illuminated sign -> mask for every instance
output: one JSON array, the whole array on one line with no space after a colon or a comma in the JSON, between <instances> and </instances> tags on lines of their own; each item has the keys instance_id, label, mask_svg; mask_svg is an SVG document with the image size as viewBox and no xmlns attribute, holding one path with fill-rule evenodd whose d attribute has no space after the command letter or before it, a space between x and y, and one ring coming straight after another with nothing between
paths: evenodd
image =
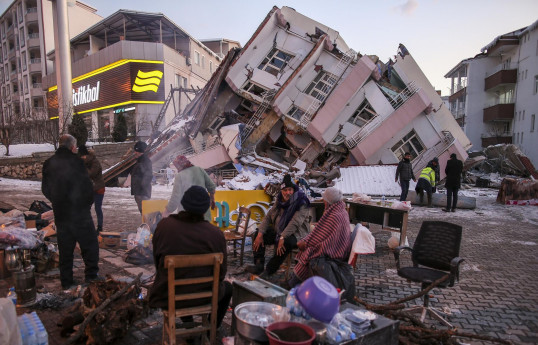
<instances>
[{"instance_id":1,"label":"illuminated sign","mask_svg":"<svg viewBox=\"0 0 538 345\"><path fill-rule=\"evenodd\" d=\"M105 109L128 106L135 104L164 104L165 96L163 79L164 75L164 61L123 59L72 79L74 112L82 114ZM57 86L52 86L47 93L47 99L49 115L54 118L58 113L58 94Z\"/></svg>"},{"instance_id":2,"label":"illuminated sign","mask_svg":"<svg viewBox=\"0 0 538 345\"><path fill-rule=\"evenodd\" d=\"M115 114L131 111L136 109L136 107L132 106L134 107L123 108L119 108L114 110L114 112Z\"/></svg>"}]
</instances>

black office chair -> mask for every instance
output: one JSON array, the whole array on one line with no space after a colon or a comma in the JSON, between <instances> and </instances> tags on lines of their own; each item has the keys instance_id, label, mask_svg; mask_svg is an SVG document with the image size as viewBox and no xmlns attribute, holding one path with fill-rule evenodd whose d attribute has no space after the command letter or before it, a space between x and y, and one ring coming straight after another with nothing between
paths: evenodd
<instances>
[{"instance_id":1,"label":"black office chair","mask_svg":"<svg viewBox=\"0 0 538 345\"><path fill-rule=\"evenodd\" d=\"M395 249L394 253L398 275L414 282L422 283L422 291L432 283L437 280L448 275L448 278L436 286L441 288L452 287L457 279L459 279L459 266L464 260L459 257L459 253L462 234L462 227L458 225L446 222L438 221L424 221L416 238L413 248L406 246L400 246ZM452 328L452 325L439 314L441 312L429 306L429 294L424 294L424 302L422 306L416 306L406 309L406 311L412 311L421 312L421 316L420 320L423 322L427 313L445 325ZM413 267L400 267L400 252L406 249L412 252Z\"/></svg>"}]
</instances>

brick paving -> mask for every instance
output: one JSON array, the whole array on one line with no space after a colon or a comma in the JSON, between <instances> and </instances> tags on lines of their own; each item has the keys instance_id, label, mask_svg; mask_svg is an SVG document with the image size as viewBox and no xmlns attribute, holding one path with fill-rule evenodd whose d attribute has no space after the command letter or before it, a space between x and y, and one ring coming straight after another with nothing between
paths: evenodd
<instances>
[{"instance_id":1,"label":"brick paving","mask_svg":"<svg viewBox=\"0 0 538 345\"><path fill-rule=\"evenodd\" d=\"M507 206L496 204L491 191L484 190L484 196L477 196L477 210L459 210L455 213L444 213L439 209L415 208L409 214L408 237L411 246L423 220L444 220L462 225L464 230L460 256L465 259L459 281L453 288L432 290L431 306L451 312L447 319L461 331L493 336L508 340L515 344L538 344L538 294L535 290L538 285L538 250L538 207ZM391 233L372 226L371 230L376 239L376 253L359 257L355 273L358 296L370 303L383 304L419 292L419 284L409 283L397 276L393 256L387 244ZM108 189L104 200L105 226L107 231L135 230L139 221L138 212L128 190ZM138 266L127 264L122 259L123 250L100 250L101 274L110 274L117 279L131 279L141 271L144 279L154 274L152 265ZM162 317L160 311L152 311L148 316L136 322L127 335L115 344L138 344L149 345L161 343ZM0 182L0 193L4 201L28 206L35 199L44 199L39 190L39 184L14 187ZM38 310L39 314L44 322L49 333L51 345L64 343L65 339L59 336L59 329L55 324L64 316L61 311ZM230 254L228 278L245 280L248 276L239 265L239 261ZM42 284L46 291L59 293L59 283L57 279L38 276L38 286ZM219 333L220 338L230 335L231 312L229 312ZM153 198L167 198L168 190L156 190ZM0 280L0 293L5 294L10 283L6 280ZM83 264L79 261L75 270L75 277L82 277ZM253 262L251 252L247 250L245 264ZM487 343L462 339L466 344L483 344ZM427 322L438 328L443 328L436 320ZM277 282L281 280L284 274L280 273L273 278ZM420 304L420 299L408 304Z\"/></svg>"}]
</instances>

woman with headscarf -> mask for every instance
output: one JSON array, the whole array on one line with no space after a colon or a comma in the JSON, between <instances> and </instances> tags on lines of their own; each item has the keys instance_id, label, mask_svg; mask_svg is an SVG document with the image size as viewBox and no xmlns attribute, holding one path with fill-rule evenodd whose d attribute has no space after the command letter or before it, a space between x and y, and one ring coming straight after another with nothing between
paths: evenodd
<instances>
[{"instance_id":1,"label":"woman with headscarf","mask_svg":"<svg viewBox=\"0 0 538 345\"><path fill-rule=\"evenodd\" d=\"M349 216L347 211L342 192L338 189L334 187L328 187L322 195L325 206L325 210L322 216L312 232L296 244L300 251L296 257L297 263L294 268L294 272L288 283L292 287L300 283L310 277L311 273L309 267L310 260L319 257L346 261L351 249L352 242L351 241Z\"/></svg>"},{"instance_id":2,"label":"woman with headscarf","mask_svg":"<svg viewBox=\"0 0 538 345\"><path fill-rule=\"evenodd\" d=\"M253 247L254 265L247 266L247 271L254 274L261 274L261 278L267 278L276 272L287 256L294 248L297 248L297 242L308 234L310 213L309 209L310 203L308 197L304 194L292 180L290 175L285 175L281 186L281 190L274 204L262 221L255 236ZM274 255L265 266L265 245L275 244L275 251Z\"/></svg>"},{"instance_id":3,"label":"woman with headscarf","mask_svg":"<svg viewBox=\"0 0 538 345\"><path fill-rule=\"evenodd\" d=\"M173 164L177 170L177 173L174 179L174 183L172 193L163 215L163 218L173 213L184 210L181 201L184 194L193 185L204 187L208 192L210 196L210 208L215 209L215 202L214 197L216 186L204 169L193 165L184 155L178 155L173 162ZM204 217L207 221L211 221L211 213L209 209L205 212Z\"/></svg>"}]
</instances>

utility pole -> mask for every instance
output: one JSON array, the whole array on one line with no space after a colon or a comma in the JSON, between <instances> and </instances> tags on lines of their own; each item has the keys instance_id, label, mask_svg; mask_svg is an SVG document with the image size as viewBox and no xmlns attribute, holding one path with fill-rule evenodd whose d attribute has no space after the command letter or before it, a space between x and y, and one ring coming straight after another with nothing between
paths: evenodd
<instances>
[{"instance_id":1,"label":"utility pole","mask_svg":"<svg viewBox=\"0 0 538 345\"><path fill-rule=\"evenodd\" d=\"M70 45L68 21L68 3L72 6L73 0L52 0L53 12L54 35L55 41L55 66L57 86L59 125L60 135L64 131L71 122L72 100L72 77L71 62Z\"/></svg>"}]
</instances>

